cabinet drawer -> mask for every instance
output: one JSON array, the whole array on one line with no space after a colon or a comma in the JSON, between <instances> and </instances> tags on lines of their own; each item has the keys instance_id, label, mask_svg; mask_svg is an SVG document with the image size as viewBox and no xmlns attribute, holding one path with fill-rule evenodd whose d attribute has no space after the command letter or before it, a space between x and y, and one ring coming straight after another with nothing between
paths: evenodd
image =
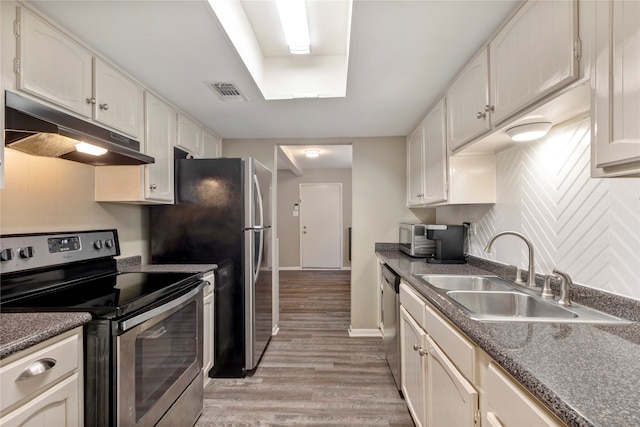
<instances>
[{"instance_id":1,"label":"cabinet drawer","mask_svg":"<svg viewBox=\"0 0 640 427\"><path fill-rule=\"evenodd\" d=\"M20 358L0 367L0 412L25 398L43 390L52 384L71 373L79 367L79 356L80 346L78 333L63 339L53 338L45 347L32 352L28 349L16 355ZM35 370L44 369L47 364L54 365L40 373L20 378L30 368Z\"/></svg>"},{"instance_id":2,"label":"cabinet drawer","mask_svg":"<svg viewBox=\"0 0 640 427\"><path fill-rule=\"evenodd\" d=\"M527 395L525 391L500 369L494 363L490 363L486 378L486 385L485 390L488 396L488 408L485 416L490 425L528 427L551 426L558 426L563 425L550 414L536 401Z\"/></svg>"},{"instance_id":3,"label":"cabinet drawer","mask_svg":"<svg viewBox=\"0 0 640 427\"><path fill-rule=\"evenodd\" d=\"M473 381L474 373L475 347L472 342L450 324L431 308L425 304L424 314L425 318L426 331L446 354L449 358L465 376L469 380Z\"/></svg>"},{"instance_id":4,"label":"cabinet drawer","mask_svg":"<svg viewBox=\"0 0 640 427\"><path fill-rule=\"evenodd\" d=\"M425 326L424 310L426 305L423 299L414 292L408 285L401 281L400 288L400 303L411 315L424 330Z\"/></svg>"}]
</instances>

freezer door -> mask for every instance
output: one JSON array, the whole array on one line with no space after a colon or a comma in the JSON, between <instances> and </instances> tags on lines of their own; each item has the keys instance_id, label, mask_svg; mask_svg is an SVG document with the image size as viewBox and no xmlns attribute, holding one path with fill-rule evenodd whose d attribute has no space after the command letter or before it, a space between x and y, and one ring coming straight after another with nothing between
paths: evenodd
<instances>
[{"instance_id":1,"label":"freezer door","mask_svg":"<svg viewBox=\"0 0 640 427\"><path fill-rule=\"evenodd\" d=\"M247 229L265 227L271 226L271 172L264 165L252 158L244 158L244 184L245 188L244 197L245 213L244 218L244 228Z\"/></svg>"},{"instance_id":2,"label":"freezer door","mask_svg":"<svg viewBox=\"0 0 640 427\"><path fill-rule=\"evenodd\" d=\"M245 296L245 370L251 370L255 369L261 356L265 350L271 336L272 328L272 293L271 236L271 227L262 229L248 230L244 231L245 239Z\"/></svg>"}]
</instances>

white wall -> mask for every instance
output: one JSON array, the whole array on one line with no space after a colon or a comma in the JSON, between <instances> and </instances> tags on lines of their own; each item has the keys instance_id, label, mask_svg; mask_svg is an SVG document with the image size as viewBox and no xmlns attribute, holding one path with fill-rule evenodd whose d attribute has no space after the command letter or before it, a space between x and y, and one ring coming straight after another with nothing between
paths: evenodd
<instances>
[{"instance_id":1,"label":"white wall","mask_svg":"<svg viewBox=\"0 0 640 427\"><path fill-rule=\"evenodd\" d=\"M273 170L275 149L275 145L296 145L353 144L352 191L352 218L353 230L352 239L351 302L351 326L353 330L375 330L377 326L377 263L375 252L375 242L398 242L398 223L402 221L419 222L433 222L435 218L435 209L417 209L411 210L406 207L406 137L379 137L377 138L346 138L279 140L223 140L223 156L230 157L253 156Z\"/></svg>"},{"instance_id":2,"label":"white wall","mask_svg":"<svg viewBox=\"0 0 640 427\"><path fill-rule=\"evenodd\" d=\"M0 191L0 233L5 234L59 231L74 231L105 228L116 228L118 232L122 255L127 256L142 255L144 263L149 260L148 223L148 209L142 206L95 202L95 167L71 161L27 155L16 150L6 148L4 152L5 158L5 188Z\"/></svg>"},{"instance_id":3,"label":"white wall","mask_svg":"<svg viewBox=\"0 0 640 427\"><path fill-rule=\"evenodd\" d=\"M486 207L461 206L437 208L437 222L459 222L476 219L477 233L472 238L470 254L526 268L528 257L526 247L519 239L507 236L499 238L494 245L493 253L487 254L482 249L490 237L498 231L509 230L520 231L532 240L535 250L535 268L538 273L550 274L554 267L567 272L574 282L634 299L640 299L640 178L595 179L590 177L590 120L586 119L552 131L547 137L539 141L512 148L497 155L497 204Z\"/></svg>"}]
</instances>

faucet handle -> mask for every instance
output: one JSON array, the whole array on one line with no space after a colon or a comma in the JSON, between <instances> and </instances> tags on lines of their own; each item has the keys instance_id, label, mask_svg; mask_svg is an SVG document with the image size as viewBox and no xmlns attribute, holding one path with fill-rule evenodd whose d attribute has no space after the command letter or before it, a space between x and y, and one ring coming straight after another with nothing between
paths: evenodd
<instances>
[{"instance_id":1,"label":"faucet handle","mask_svg":"<svg viewBox=\"0 0 640 427\"><path fill-rule=\"evenodd\" d=\"M544 275L544 280L542 292L541 294L542 298L549 299L554 299L554 295L550 285L553 278L558 278L558 276L554 275Z\"/></svg>"},{"instance_id":2,"label":"faucet handle","mask_svg":"<svg viewBox=\"0 0 640 427\"><path fill-rule=\"evenodd\" d=\"M561 282L561 290L559 299L558 304L569 306L571 305L569 294L569 288L572 283L570 276L566 273L554 268L553 273L559 275Z\"/></svg>"},{"instance_id":3,"label":"faucet handle","mask_svg":"<svg viewBox=\"0 0 640 427\"><path fill-rule=\"evenodd\" d=\"M525 284L525 282L522 278L522 269L516 266L516 276L515 283L520 284Z\"/></svg>"}]
</instances>

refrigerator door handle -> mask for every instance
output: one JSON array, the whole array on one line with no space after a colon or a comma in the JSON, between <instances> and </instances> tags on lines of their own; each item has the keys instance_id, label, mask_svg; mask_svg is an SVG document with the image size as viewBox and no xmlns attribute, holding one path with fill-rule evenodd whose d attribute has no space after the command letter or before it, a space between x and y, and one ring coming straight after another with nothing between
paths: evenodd
<instances>
[{"instance_id":1,"label":"refrigerator door handle","mask_svg":"<svg viewBox=\"0 0 640 427\"><path fill-rule=\"evenodd\" d=\"M264 225L264 214L262 196L259 182L256 174L254 174L253 177L254 184L256 189L257 197L257 201L259 209L259 218L260 222L258 226L258 227L262 228Z\"/></svg>"},{"instance_id":2,"label":"refrigerator door handle","mask_svg":"<svg viewBox=\"0 0 640 427\"><path fill-rule=\"evenodd\" d=\"M255 267L254 276L254 284L257 283L261 265L262 263L262 258L264 242L264 234L262 230L259 231L260 235L258 249L258 254Z\"/></svg>"}]
</instances>

